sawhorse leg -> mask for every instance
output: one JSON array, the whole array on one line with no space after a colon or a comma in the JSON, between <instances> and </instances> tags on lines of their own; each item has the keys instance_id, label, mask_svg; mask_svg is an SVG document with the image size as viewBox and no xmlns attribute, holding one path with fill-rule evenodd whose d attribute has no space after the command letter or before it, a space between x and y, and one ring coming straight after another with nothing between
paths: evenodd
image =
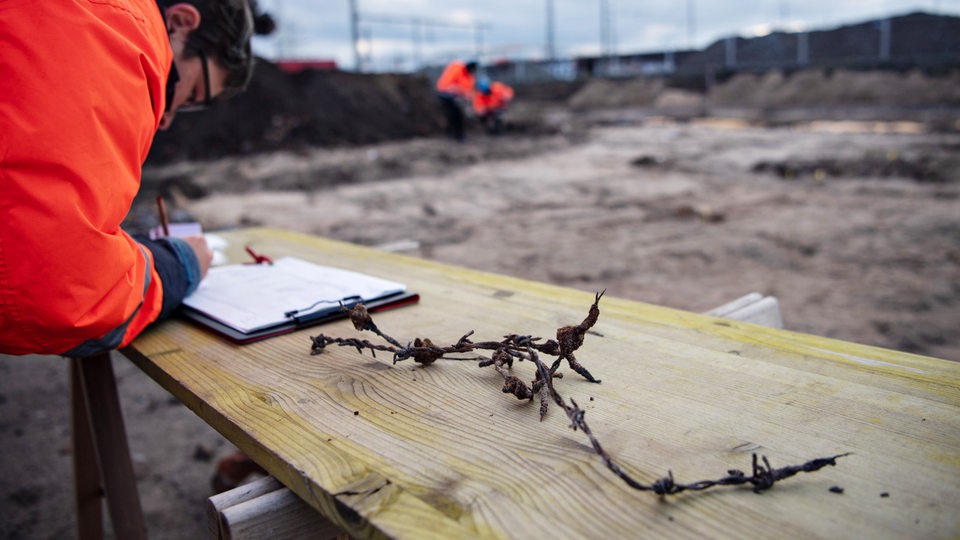
<instances>
[{"instance_id":1,"label":"sawhorse leg","mask_svg":"<svg viewBox=\"0 0 960 540\"><path fill-rule=\"evenodd\" d=\"M77 537L82 540L103 538L101 498L105 494L115 536L124 539L146 539L146 530L135 479L113 370L109 353L84 358L69 358L70 369L75 495L77 523Z\"/></svg>"}]
</instances>

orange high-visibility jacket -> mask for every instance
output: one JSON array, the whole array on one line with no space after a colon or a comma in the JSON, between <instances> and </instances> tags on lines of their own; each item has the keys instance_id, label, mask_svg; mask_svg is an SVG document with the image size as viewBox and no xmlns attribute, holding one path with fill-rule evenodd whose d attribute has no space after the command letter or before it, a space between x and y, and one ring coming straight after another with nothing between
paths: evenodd
<instances>
[{"instance_id":1,"label":"orange high-visibility jacket","mask_svg":"<svg viewBox=\"0 0 960 540\"><path fill-rule=\"evenodd\" d=\"M111 340L124 346L161 313L163 289L150 252L119 228L140 185L141 169L165 108L165 88L173 57L162 15L155 0L73 0L64 2L0 0L0 299L0 354L64 353L92 340Z\"/></svg>"},{"instance_id":2,"label":"orange high-visibility jacket","mask_svg":"<svg viewBox=\"0 0 960 540\"><path fill-rule=\"evenodd\" d=\"M488 113L505 109L514 96L514 91L510 86L498 81L491 83L489 93L478 92L474 95L473 102L474 113L478 116L482 116Z\"/></svg>"},{"instance_id":3,"label":"orange high-visibility jacket","mask_svg":"<svg viewBox=\"0 0 960 540\"><path fill-rule=\"evenodd\" d=\"M472 96L474 90L475 80L474 76L467 71L465 62L460 61L455 61L448 64L437 81L436 86L437 93L452 94L463 98L468 99Z\"/></svg>"}]
</instances>

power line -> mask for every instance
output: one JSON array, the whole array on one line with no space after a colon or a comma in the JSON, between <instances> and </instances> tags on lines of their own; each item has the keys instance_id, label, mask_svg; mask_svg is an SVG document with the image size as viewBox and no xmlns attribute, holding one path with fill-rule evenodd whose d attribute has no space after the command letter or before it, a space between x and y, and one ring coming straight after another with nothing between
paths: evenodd
<instances>
[{"instance_id":1,"label":"power line","mask_svg":"<svg viewBox=\"0 0 960 540\"><path fill-rule=\"evenodd\" d=\"M475 51L476 57L479 59L483 51L483 32L490 29L490 24L477 22L471 23L463 23L453 22L445 19L417 16L404 16L385 14L367 13L361 14L355 11L355 0L350 0L352 10L351 21L355 20L357 24L364 23L409 26L411 30L411 35L416 61L419 63L421 38L421 33L424 28L442 28L468 30L474 31ZM352 35L355 51L359 50L359 37L355 31ZM362 71L362 67L357 60L357 71Z\"/></svg>"}]
</instances>

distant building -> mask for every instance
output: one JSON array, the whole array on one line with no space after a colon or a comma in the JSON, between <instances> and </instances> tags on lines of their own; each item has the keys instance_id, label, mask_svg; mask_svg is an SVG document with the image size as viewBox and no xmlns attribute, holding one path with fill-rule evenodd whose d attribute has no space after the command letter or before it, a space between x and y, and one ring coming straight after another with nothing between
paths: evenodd
<instances>
[{"instance_id":1,"label":"distant building","mask_svg":"<svg viewBox=\"0 0 960 540\"><path fill-rule=\"evenodd\" d=\"M806 69L921 69L933 72L960 68L960 17L916 12L825 29L796 32L779 31L758 37L727 36L700 50L679 50L577 57L570 59L515 61L501 59L482 67L489 77L513 84L563 80L570 81L592 77L627 78L642 76L670 77L677 85L700 89L712 81L743 72L760 73L771 70L792 71ZM439 66L419 70L430 77L439 72Z\"/></svg>"},{"instance_id":2,"label":"distant building","mask_svg":"<svg viewBox=\"0 0 960 540\"><path fill-rule=\"evenodd\" d=\"M930 69L954 68L960 65L960 17L918 12L842 26L833 29L798 32L776 32L756 38L731 37L719 40L702 51L677 64L676 72L693 74L712 70L723 72L763 72L771 69L790 70L809 68L897 69L913 68Z\"/></svg>"}]
</instances>

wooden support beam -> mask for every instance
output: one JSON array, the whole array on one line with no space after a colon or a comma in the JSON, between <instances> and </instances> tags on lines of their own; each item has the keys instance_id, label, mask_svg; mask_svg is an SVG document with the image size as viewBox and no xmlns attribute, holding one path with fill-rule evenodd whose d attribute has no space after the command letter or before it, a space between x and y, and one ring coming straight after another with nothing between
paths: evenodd
<instances>
[{"instance_id":1,"label":"wooden support beam","mask_svg":"<svg viewBox=\"0 0 960 540\"><path fill-rule=\"evenodd\" d=\"M349 538L345 532L304 502L295 494L274 478L269 476L208 498L206 507L209 520L210 538L217 540L252 540L266 538L273 540L284 540L331 539L345 540Z\"/></svg>"},{"instance_id":2,"label":"wooden support beam","mask_svg":"<svg viewBox=\"0 0 960 540\"><path fill-rule=\"evenodd\" d=\"M103 491L100 480L100 472L90 424L90 417L83 389L78 359L69 359L69 372L71 407L72 441L72 462L74 474L74 492L75 502L76 534L78 539L98 539L103 537L102 508Z\"/></svg>"},{"instance_id":3,"label":"wooden support beam","mask_svg":"<svg viewBox=\"0 0 960 540\"><path fill-rule=\"evenodd\" d=\"M146 538L146 528L136 484L112 365L109 353L84 358L70 358L75 396L82 395L83 399L74 399L74 445L80 456L74 459L77 482L76 487L76 504L78 512L78 535L82 540L102 537L102 529L97 531L96 521L100 518L94 516L92 495L102 487L106 497L114 532L117 538L136 540ZM97 475L99 479L95 489L92 481Z\"/></svg>"}]
</instances>

